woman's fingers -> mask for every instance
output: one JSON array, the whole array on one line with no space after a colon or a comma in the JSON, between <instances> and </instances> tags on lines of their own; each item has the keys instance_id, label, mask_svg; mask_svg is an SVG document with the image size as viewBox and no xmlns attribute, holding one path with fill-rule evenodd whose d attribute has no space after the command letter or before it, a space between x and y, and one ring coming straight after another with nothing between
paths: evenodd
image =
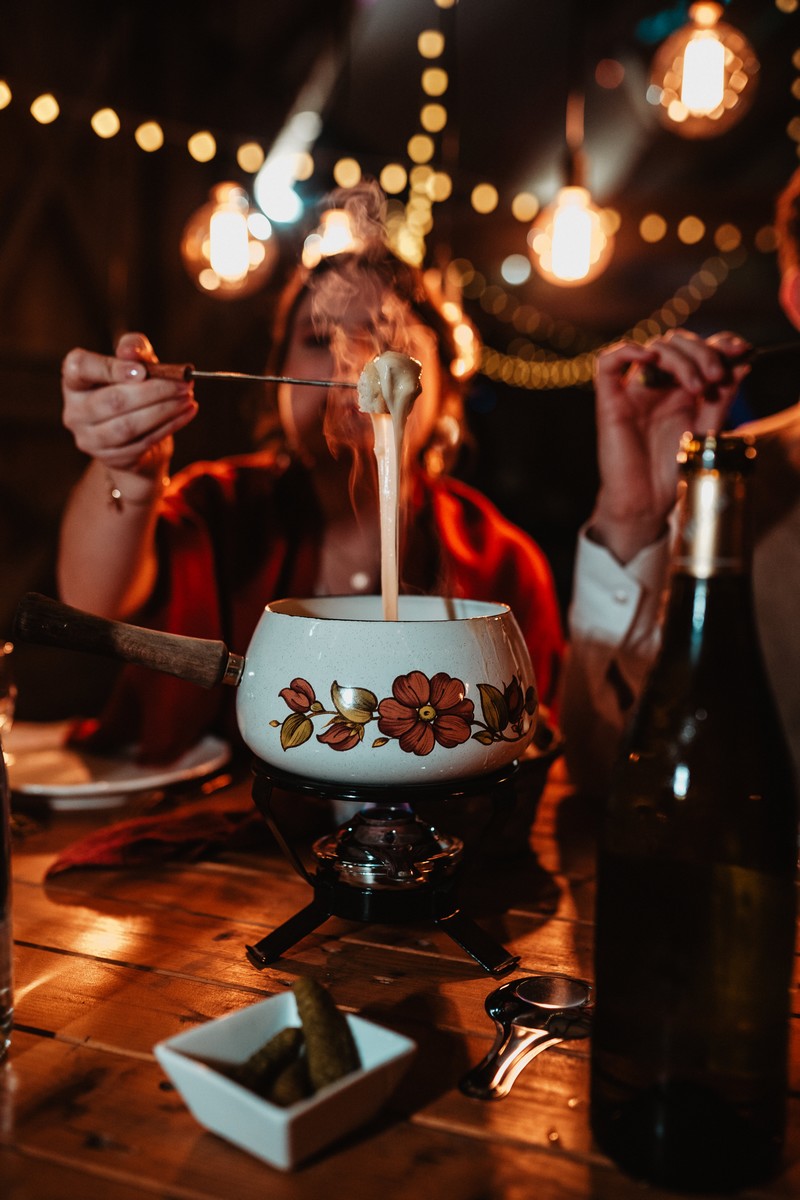
<instances>
[{"instance_id":1,"label":"woman's fingers","mask_svg":"<svg viewBox=\"0 0 800 1200\"><path fill-rule=\"evenodd\" d=\"M91 454L109 467L115 467L119 469L135 469L147 461L148 453L152 448L163 444L193 419L197 409L197 405L193 405L158 426L148 429L138 438L124 445L113 444L105 448L98 448Z\"/></svg>"},{"instance_id":2,"label":"woman's fingers","mask_svg":"<svg viewBox=\"0 0 800 1200\"><path fill-rule=\"evenodd\" d=\"M79 448L94 456L101 456L117 450L130 451L144 443L148 445L187 423L196 414L197 403L190 396L153 402L146 405L103 405L93 419L86 419L76 422L73 428Z\"/></svg>"},{"instance_id":3,"label":"woman's fingers","mask_svg":"<svg viewBox=\"0 0 800 1200\"><path fill-rule=\"evenodd\" d=\"M158 362L157 357L149 340L144 334L136 332L129 332L122 335L117 343L116 354L118 358L138 360L148 362Z\"/></svg>"},{"instance_id":4,"label":"woman's fingers","mask_svg":"<svg viewBox=\"0 0 800 1200\"><path fill-rule=\"evenodd\" d=\"M108 385L146 379L147 373L145 364L138 365L139 360L118 358L114 356L106 356L78 348L70 351L62 362L62 380L65 390L73 392L84 392L90 389Z\"/></svg>"},{"instance_id":5,"label":"woman's fingers","mask_svg":"<svg viewBox=\"0 0 800 1200\"><path fill-rule=\"evenodd\" d=\"M146 361L156 358L145 335L130 333L120 339L117 356L104 356L78 348L70 352L63 362L64 423L71 432L79 449L111 465L135 468L148 450L187 424L197 412L191 382L147 378Z\"/></svg>"}]
</instances>

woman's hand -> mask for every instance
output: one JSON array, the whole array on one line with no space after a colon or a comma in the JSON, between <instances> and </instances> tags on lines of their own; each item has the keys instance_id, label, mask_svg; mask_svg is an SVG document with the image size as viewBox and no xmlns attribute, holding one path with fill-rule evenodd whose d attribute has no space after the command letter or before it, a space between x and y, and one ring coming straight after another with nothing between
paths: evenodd
<instances>
[{"instance_id":1,"label":"woman's hand","mask_svg":"<svg viewBox=\"0 0 800 1200\"><path fill-rule=\"evenodd\" d=\"M669 512L675 503L678 477L677 454L682 434L687 431L713 431L721 428L739 384L749 370L748 364L730 362L746 353L749 344L733 333L722 333L705 340L687 330L677 330L643 344L622 340L598 354L595 377L599 472L601 482L591 526L591 536L606 546L624 564L664 533ZM642 369L649 365L669 374L673 381L650 386Z\"/></svg>"},{"instance_id":2,"label":"woman's hand","mask_svg":"<svg viewBox=\"0 0 800 1200\"><path fill-rule=\"evenodd\" d=\"M148 378L146 364L158 361L149 340L141 333L127 333L119 340L115 358L75 348L65 357L62 368L63 422L72 434L78 448L111 470L127 472L150 479L164 475L173 452L173 434L191 421L197 412L192 383Z\"/></svg>"}]
</instances>

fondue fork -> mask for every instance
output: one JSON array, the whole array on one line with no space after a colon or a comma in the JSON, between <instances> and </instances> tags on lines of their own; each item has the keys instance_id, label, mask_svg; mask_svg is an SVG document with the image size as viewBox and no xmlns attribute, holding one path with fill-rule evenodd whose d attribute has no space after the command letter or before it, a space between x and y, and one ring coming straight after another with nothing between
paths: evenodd
<instances>
[{"instance_id":1,"label":"fondue fork","mask_svg":"<svg viewBox=\"0 0 800 1200\"><path fill-rule=\"evenodd\" d=\"M792 341L767 344L752 347L743 353L735 356L723 355L723 361L730 367L745 363L751 364L760 360L782 356L797 356L800 351L800 341ZM639 373L639 381L649 387L654 388L668 387L676 382L674 377L670 372L650 363L642 366Z\"/></svg>"},{"instance_id":2,"label":"fondue fork","mask_svg":"<svg viewBox=\"0 0 800 1200\"><path fill-rule=\"evenodd\" d=\"M206 371L198 370L191 364L144 363L149 377L182 381L187 382L196 379L205 379L296 384L305 386L357 388L357 383L338 380L324 380L300 378L281 375L264 375L230 371Z\"/></svg>"}]
</instances>

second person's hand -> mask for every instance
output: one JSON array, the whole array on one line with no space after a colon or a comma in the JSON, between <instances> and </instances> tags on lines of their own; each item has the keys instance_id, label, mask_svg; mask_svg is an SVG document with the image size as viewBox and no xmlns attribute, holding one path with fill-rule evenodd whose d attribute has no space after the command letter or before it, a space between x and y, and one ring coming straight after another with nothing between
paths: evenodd
<instances>
[{"instance_id":1,"label":"second person's hand","mask_svg":"<svg viewBox=\"0 0 800 1200\"><path fill-rule=\"evenodd\" d=\"M677 494L677 454L682 434L688 430L717 430L722 427L736 390L749 369L745 363L730 363L745 352L749 345L735 334L724 332L706 340L682 329L643 344L630 341L617 342L598 355L595 380L600 489L590 529L592 538L602 543L624 564L663 534ZM660 387L650 387L643 369L650 364L671 375L672 382Z\"/></svg>"}]
</instances>

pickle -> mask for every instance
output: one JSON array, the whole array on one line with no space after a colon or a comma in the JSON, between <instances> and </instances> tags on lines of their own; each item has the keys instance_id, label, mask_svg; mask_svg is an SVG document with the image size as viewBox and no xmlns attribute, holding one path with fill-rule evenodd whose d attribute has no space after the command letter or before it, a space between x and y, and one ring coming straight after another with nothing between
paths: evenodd
<instances>
[{"instance_id":1,"label":"pickle","mask_svg":"<svg viewBox=\"0 0 800 1200\"><path fill-rule=\"evenodd\" d=\"M297 1059L302 1049L304 1039L303 1032L299 1027L291 1026L279 1031L242 1063L230 1065L228 1074L239 1083L263 1096L267 1096L274 1080L292 1062Z\"/></svg>"},{"instance_id":2,"label":"pickle","mask_svg":"<svg viewBox=\"0 0 800 1200\"><path fill-rule=\"evenodd\" d=\"M270 1101L280 1106L285 1107L307 1098L313 1093L305 1057L301 1055L290 1062L280 1071L273 1081L266 1098Z\"/></svg>"},{"instance_id":3,"label":"pickle","mask_svg":"<svg viewBox=\"0 0 800 1200\"><path fill-rule=\"evenodd\" d=\"M360 1066L360 1060L353 1036L344 1014L339 1011L325 987L313 979L304 977L295 981L293 988L302 1025L309 1078L314 1091L337 1080Z\"/></svg>"}]
</instances>

